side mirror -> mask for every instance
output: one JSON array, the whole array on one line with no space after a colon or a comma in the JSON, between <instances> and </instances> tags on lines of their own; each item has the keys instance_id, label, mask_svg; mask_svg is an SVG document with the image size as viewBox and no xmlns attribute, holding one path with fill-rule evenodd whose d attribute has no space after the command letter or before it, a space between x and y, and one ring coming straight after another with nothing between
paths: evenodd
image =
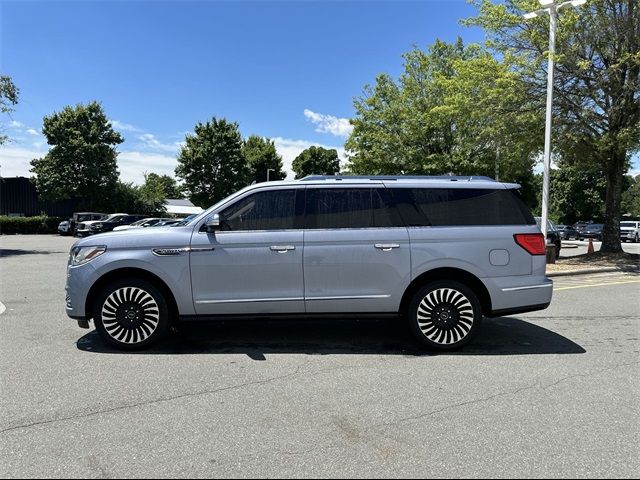
<instances>
[{"instance_id":1,"label":"side mirror","mask_svg":"<svg viewBox=\"0 0 640 480\"><path fill-rule=\"evenodd\" d=\"M205 226L208 233L214 233L215 231L220 229L220 218L219 214L216 213L212 215L206 220Z\"/></svg>"}]
</instances>

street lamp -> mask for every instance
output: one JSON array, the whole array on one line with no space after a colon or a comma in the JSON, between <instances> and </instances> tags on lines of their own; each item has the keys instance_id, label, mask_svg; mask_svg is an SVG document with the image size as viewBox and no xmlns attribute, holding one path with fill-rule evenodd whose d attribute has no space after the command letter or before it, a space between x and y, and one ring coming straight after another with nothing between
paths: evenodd
<instances>
[{"instance_id":1,"label":"street lamp","mask_svg":"<svg viewBox=\"0 0 640 480\"><path fill-rule=\"evenodd\" d=\"M275 171L275 169L269 169L268 167L267 172L267 178L266 180L268 183L269 179L269 172L271 171Z\"/></svg>"},{"instance_id":2,"label":"street lamp","mask_svg":"<svg viewBox=\"0 0 640 480\"><path fill-rule=\"evenodd\" d=\"M549 194L549 186L551 147L551 137L552 115L554 72L555 40L557 27L558 11L567 6L577 7L585 4L587 0L572 0L557 4L552 0L539 0L540 4L545 8L523 15L525 19L532 19L549 12L550 20L549 49L546 111L545 136L543 168L542 220L541 227L545 240L547 236L548 206Z\"/></svg>"}]
</instances>

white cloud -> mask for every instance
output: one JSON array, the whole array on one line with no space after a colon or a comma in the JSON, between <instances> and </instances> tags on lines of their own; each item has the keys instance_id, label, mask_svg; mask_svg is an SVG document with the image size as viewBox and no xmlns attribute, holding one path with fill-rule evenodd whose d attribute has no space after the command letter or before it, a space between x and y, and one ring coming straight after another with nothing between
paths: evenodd
<instances>
[{"instance_id":1,"label":"white cloud","mask_svg":"<svg viewBox=\"0 0 640 480\"><path fill-rule=\"evenodd\" d=\"M119 152L118 159L118 164L121 180L127 182L133 182L137 184L144 184L144 173L149 173L166 174L171 176L175 176L174 170L177 165L177 159L173 156L151 153L134 151Z\"/></svg>"},{"instance_id":2,"label":"white cloud","mask_svg":"<svg viewBox=\"0 0 640 480\"><path fill-rule=\"evenodd\" d=\"M34 129L31 128L27 130L27 134L28 133L32 135L40 135L40 133Z\"/></svg>"},{"instance_id":3,"label":"white cloud","mask_svg":"<svg viewBox=\"0 0 640 480\"><path fill-rule=\"evenodd\" d=\"M118 120L112 120L114 119L110 120L110 121L113 127L114 128L118 130L134 132L141 132L142 130L137 127L133 125L122 122Z\"/></svg>"},{"instance_id":4,"label":"white cloud","mask_svg":"<svg viewBox=\"0 0 640 480\"><path fill-rule=\"evenodd\" d=\"M31 175L29 171L31 167L30 164L31 160L42 157L46 154L46 151L15 146L5 145L0 148L0 164L1 168L0 173L3 177L13 177L17 176L30 177Z\"/></svg>"},{"instance_id":5,"label":"white cloud","mask_svg":"<svg viewBox=\"0 0 640 480\"><path fill-rule=\"evenodd\" d=\"M295 178L295 175L292 169L292 164L296 157L304 150L312 146L317 146L329 149L336 149L339 157L341 161L341 165L344 166L346 159L345 151L343 147L334 147L320 144L306 140L300 140L286 139L281 137L277 137L273 139L277 152L283 157L283 168L287 175L287 179L291 180Z\"/></svg>"},{"instance_id":6,"label":"white cloud","mask_svg":"<svg viewBox=\"0 0 640 480\"><path fill-rule=\"evenodd\" d=\"M305 108L304 113L305 117L315 125L316 125L316 131L320 133L330 133L336 136L343 137L349 136L353 129L353 126L349 123L349 119L345 118L338 118L334 116L317 113Z\"/></svg>"},{"instance_id":7,"label":"white cloud","mask_svg":"<svg viewBox=\"0 0 640 480\"><path fill-rule=\"evenodd\" d=\"M25 126L24 124L18 121L12 120L8 125L9 128L17 129L21 128Z\"/></svg>"},{"instance_id":8,"label":"white cloud","mask_svg":"<svg viewBox=\"0 0 640 480\"><path fill-rule=\"evenodd\" d=\"M155 135L148 133L144 133L146 134L139 135L138 139L142 141L142 146L146 149L153 150L151 151L165 152L177 154L180 146L180 142L175 142L170 144L166 144L159 141Z\"/></svg>"}]
</instances>

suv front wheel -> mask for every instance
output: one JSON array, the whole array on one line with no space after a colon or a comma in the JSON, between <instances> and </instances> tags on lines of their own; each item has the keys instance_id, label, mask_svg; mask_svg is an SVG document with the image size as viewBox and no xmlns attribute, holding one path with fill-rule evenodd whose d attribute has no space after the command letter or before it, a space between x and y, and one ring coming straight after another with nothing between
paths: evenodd
<instances>
[{"instance_id":1,"label":"suv front wheel","mask_svg":"<svg viewBox=\"0 0 640 480\"><path fill-rule=\"evenodd\" d=\"M420 289L414 296L408 311L408 320L410 329L415 339L424 346L436 350L453 350L466 344L476 332L481 322L482 314L480 303L472 290L465 285L454 281L437 281L429 284Z\"/></svg>"},{"instance_id":2,"label":"suv front wheel","mask_svg":"<svg viewBox=\"0 0 640 480\"><path fill-rule=\"evenodd\" d=\"M152 284L144 280L132 278L114 281L101 290L94 305L93 317L96 328L103 340L111 346L124 350L136 350L146 348L162 339L169 329L169 313L167 304L161 292Z\"/></svg>"}]
</instances>

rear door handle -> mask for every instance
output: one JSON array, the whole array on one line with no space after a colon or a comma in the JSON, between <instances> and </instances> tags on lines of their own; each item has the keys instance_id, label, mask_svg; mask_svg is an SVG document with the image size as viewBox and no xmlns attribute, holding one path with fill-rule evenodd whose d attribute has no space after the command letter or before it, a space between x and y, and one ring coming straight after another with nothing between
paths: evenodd
<instances>
[{"instance_id":1,"label":"rear door handle","mask_svg":"<svg viewBox=\"0 0 640 480\"><path fill-rule=\"evenodd\" d=\"M390 251L394 249L400 248L400 245L398 244L375 244L375 248L384 251Z\"/></svg>"},{"instance_id":2,"label":"rear door handle","mask_svg":"<svg viewBox=\"0 0 640 480\"><path fill-rule=\"evenodd\" d=\"M287 253L288 251L292 251L296 249L296 247L295 246L287 245L281 246L275 245L270 247L270 250L273 251L280 253Z\"/></svg>"}]
</instances>

